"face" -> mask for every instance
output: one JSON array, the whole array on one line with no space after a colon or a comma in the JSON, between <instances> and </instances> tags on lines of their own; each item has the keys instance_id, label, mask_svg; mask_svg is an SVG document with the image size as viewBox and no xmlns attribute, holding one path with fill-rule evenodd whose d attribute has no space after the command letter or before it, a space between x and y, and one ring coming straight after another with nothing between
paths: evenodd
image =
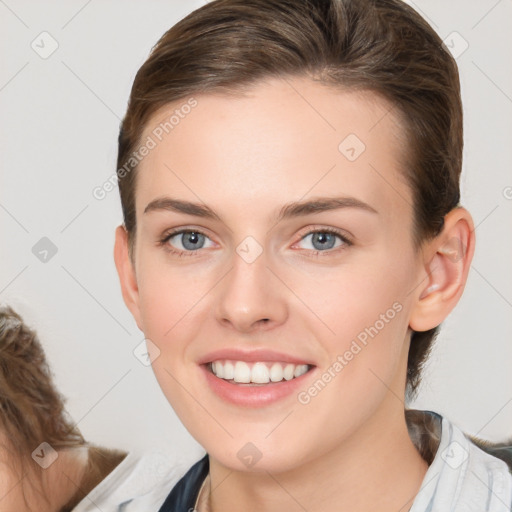
<instances>
[{"instance_id":1,"label":"face","mask_svg":"<svg viewBox=\"0 0 512 512\"><path fill-rule=\"evenodd\" d=\"M402 130L386 102L372 93L337 91L305 78L261 82L239 97L216 94L194 95L194 107L180 110L186 99L163 108L149 122L142 140L151 137L157 143L139 165L136 193L136 239L130 309L149 343L154 370L161 388L187 429L219 464L240 470L287 470L348 445L359 435L367 439L404 409L399 399L404 393L409 335L409 316L421 266L413 246L413 198L400 166ZM178 108L183 115L161 141L154 135Z\"/></svg>"}]
</instances>

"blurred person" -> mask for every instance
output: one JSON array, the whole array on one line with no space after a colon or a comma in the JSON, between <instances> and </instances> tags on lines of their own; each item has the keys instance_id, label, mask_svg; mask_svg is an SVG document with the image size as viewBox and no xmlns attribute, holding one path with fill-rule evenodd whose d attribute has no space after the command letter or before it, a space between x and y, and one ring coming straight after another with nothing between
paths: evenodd
<instances>
[{"instance_id":1,"label":"blurred person","mask_svg":"<svg viewBox=\"0 0 512 512\"><path fill-rule=\"evenodd\" d=\"M51 372L42 347L35 331L29 328L10 306L0 306L0 512L68 512L125 458L125 454L119 451L102 448L88 444L65 411L63 398L54 385Z\"/></svg>"}]
</instances>

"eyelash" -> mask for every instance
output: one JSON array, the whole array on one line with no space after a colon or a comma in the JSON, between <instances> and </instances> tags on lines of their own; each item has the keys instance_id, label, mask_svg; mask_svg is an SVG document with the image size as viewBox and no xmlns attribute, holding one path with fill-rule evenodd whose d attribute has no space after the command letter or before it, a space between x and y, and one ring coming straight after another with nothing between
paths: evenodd
<instances>
[{"instance_id":1,"label":"eyelash","mask_svg":"<svg viewBox=\"0 0 512 512\"><path fill-rule=\"evenodd\" d=\"M312 229L304 234L299 240L299 243L301 241L311 234L320 233L332 234L338 237L343 243L341 246L323 251L315 250L308 250L313 257L321 257L330 255L353 245L353 242L345 235L341 232L333 228L319 228L317 229ZM158 245L162 247L170 253L179 257L197 256L201 249L186 251L178 250L169 245L168 242L171 238L179 234L192 233L196 233L208 237L205 233L198 229L179 229L167 233L158 241Z\"/></svg>"},{"instance_id":2,"label":"eyelash","mask_svg":"<svg viewBox=\"0 0 512 512\"><path fill-rule=\"evenodd\" d=\"M354 244L345 234L340 231L333 228L327 228L319 227L317 228L313 228L308 231L302 235L298 241L292 245L295 245L303 240L307 237L312 234L318 233L329 234L336 236L341 240L342 244L340 246L322 251L311 249L302 249L309 252L308 256L312 256L318 258L331 256L335 255Z\"/></svg>"}]
</instances>

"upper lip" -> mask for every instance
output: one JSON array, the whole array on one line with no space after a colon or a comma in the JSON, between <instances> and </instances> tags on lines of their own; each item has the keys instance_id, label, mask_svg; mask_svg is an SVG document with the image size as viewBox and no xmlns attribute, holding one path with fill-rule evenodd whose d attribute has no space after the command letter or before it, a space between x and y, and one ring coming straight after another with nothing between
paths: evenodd
<instances>
[{"instance_id":1,"label":"upper lip","mask_svg":"<svg viewBox=\"0 0 512 512\"><path fill-rule=\"evenodd\" d=\"M272 362L270 361L289 363L297 365L302 364L307 364L313 366L311 362L296 356L295 356L269 349L262 349L244 350L229 348L213 351L200 358L197 364L205 364L219 360L229 360L251 362Z\"/></svg>"}]
</instances>

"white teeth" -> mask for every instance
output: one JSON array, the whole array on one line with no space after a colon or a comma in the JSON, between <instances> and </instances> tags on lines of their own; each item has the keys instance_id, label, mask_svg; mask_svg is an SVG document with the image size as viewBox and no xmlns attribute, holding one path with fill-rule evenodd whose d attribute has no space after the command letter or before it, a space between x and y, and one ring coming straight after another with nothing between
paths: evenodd
<instances>
[{"instance_id":1,"label":"white teeth","mask_svg":"<svg viewBox=\"0 0 512 512\"><path fill-rule=\"evenodd\" d=\"M215 362L214 365L215 365L214 374L215 372L217 376L221 378L224 378L224 370L223 365L219 362Z\"/></svg>"},{"instance_id":2,"label":"white teeth","mask_svg":"<svg viewBox=\"0 0 512 512\"><path fill-rule=\"evenodd\" d=\"M283 375L285 380L291 380L294 376L295 365L291 364L288 364L284 369Z\"/></svg>"},{"instance_id":3,"label":"white teeth","mask_svg":"<svg viewBox=\"0 0 512 512\"><path fill-rule=\"evenodd\" d=\"M283 378L283 369L280 363L274 363L271 368L270 371L270 380L273 382L279 382L284 379Z\"/></svg>"},{"instance_id":4,"label":"white teeth","mask_svg":"<svg viewBox=\"0 0 512 512\"><path fill-rule=\"evenodd\" d=\"M309 366L306 364L297 365L277 362L273 363L256 362L251 365L243 361L216 361L211 363L211 371L218 377L227 380L232 380L237 383L245 383L266 384L270 382L281 382L283 379L288 381L301 376L309 370Z\"/></svg>"},{"instance_id":5,"label":"white teeth","mask_svg":"<svg viewBox=\"0 0 512 512\"><path fill-rule=\"evenodd\" d=\"M240 383L249 383L251 380L251 370L249 366L245 362L241 361L236 361L234 369L234 381Z\"/></svg>"},{"instance_id":6,"label":"white teeth","mask_svg":"<svg viewBox=\"0 0 512 512\"><path fill-rule=\"evenodd\" d=\"M264 384L270 381L269 369L267 367L264 363L256 362L252 368L251 381L254 383L260 383Z\"/></svg>"},{"instance_id":7,"label":"white teeth","mask_svg":"<svg viewBox=\"0 0 512 512\"><path fill-rule=\"evenodd\" d=\"M235 373L233 364L229 362L226 362L224 366L223 374L222 378L229 380L234 379L234 375ZM220 361L218 364L221 365Z\"/></svg>"},{"instance_id":8,"label":"white teeth","mask_svg":"<svg viewBox=\"0 0 512 512\"><path fill-rule=\"evenodd\" d=\"M306 365L298 365L295 369L294 373L294 377L298 377L306 373L308 369L308 366Z\"/></svg>"}]
</instances>

